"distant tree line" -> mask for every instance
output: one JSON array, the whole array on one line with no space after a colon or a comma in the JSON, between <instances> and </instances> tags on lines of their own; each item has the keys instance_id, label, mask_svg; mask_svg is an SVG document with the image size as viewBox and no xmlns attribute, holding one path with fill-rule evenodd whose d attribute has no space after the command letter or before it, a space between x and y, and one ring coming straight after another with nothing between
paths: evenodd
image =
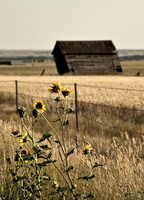
<instances>
[{"instance_id":1,"label":"distant tree line","mask_svg":"<svg viewBox=\"0 0 144 200\"><path fill-rule=\"evenodd\" d=\"M27 56L25 57L0 57L0 61L16 61L31 62L44 62L46 60L53 61L53 59L54 61L53 56L46 57L44 56Z\"/></svg>"},{"instance_id":2,"label":"distant tree line","mask_svg":"<svg viewBox=\"0 0 144 200\"><path fill-rule=\"evenodd\" d=\"M47 60L48 61L54 61L54 60L53 56L47 56L49 57L43 56L24 56L26 57L20 56L16 57L16 56L14 57L0 57L0 61L22 61L26 63L29 62L43 62ZM135 61L144 60L144 55L135 55L133 56L119 56L119 60L122 61Z\"/></svg>"},{"instance_id":3,"label":"distant tree line","mask_svg":"<svg viewBox=\"0 0 144 200\"><path fill-rule=\"evenodd\" d=\"M144 55L136 55L132 56L120 56L122 57L119 56L120 61L137 61L144 60Z\"/></svg>"}]
</instances>

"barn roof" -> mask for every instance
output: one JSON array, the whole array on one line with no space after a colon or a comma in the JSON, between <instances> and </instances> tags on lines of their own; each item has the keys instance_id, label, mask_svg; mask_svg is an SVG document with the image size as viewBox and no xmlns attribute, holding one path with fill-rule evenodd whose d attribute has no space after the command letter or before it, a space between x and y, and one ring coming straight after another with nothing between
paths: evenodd
<instances>
[{"instance_id":1,"label":"barn roof","mask_svg":"<svg viewBox=\"0 0 144 200\"><path fill-rule=\"evenodd\" d=\"M108 53L116 53L116 49L112 41L110 40L106 40L104 41L57 41L53 50L52 53L53 54L57 53L58 48L62 54L91 54Z\"/></svg>"}]
</instances>

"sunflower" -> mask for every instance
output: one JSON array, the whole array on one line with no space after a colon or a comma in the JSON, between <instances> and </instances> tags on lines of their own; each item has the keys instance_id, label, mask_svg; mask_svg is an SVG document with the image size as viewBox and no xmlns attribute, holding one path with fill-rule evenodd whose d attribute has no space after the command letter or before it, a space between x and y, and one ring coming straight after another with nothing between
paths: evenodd
<instances>
[{"instance_id":1,"label":"sunflower","mask_svg":"<svg viewBox=\"0 0 144 200\"><path fill-rule=\"evenodd\" d=\"M72 90L68 89L62 88L62 90L61 90L64 97L68 96L73 92L73 88Z\"/></svg>"},{"instance_id":2,"label":"sunflower","mask_svg":"<svg viewBox=\"0 0 144 200\"><path fill-rule=\"evenodd\" d=\"M27 132L25 131L24 135L23 132L20 136L22 137L19 137L19 142L20 146L24 146L22 145L27 142Z\"/></svg>"},{"instance_id":3,"label":"sunflower","mask_svg":"<svg viewBox=\"0 0 144 200\"><path fill-rule=\"evenodd\" d=\"M50 93L59 93L57 92L61 91L62 88L61 85L60 81L55 82L57 83L52 82L53 86L52 85L50 89L48 89Z\"/></svg>"},{"instance_id":4,"label":"sunflower","mask_svg":"<svg viewBox=\"0 0 144 200\"><path fill-rule=\"evenodd\" d=\"M22 157L23 156L26 156L28 153L29 152L25 149L24 148L21 152Z\"/></svg>"},{"instance_id":5,"label":"sunflower","mask_svg":"<svg viewBox=\"0 0 144 200\"><path fill-rule=\"evenodd\" d=\"M58 187L58 185L56 181L54 179L52 187L55 189L59 188Z\"/></svg>"},{"instance_id":6,"label":"sunflower","mask_svg":"<svg viewBox=\"0 0 144 200\"><path fill-rule=\"evenodd\" d=\"M41 113L42 113L46 110L44 102L42 100L38 100L38 102L37 100L35 104L33 104L34 108L35 109L36 109Z\"/></svg>"},{"instance_id":7,"label":"sunflower","mask_svg":"<svg viewBox=\"0 0 144 200\"><path fill-rule=\"evenodd\" d=\"M17 130L13 130L12 133L15 137L17 135L21 132L20 131L18 128Z\"/></svg>"},{"instance_id":8,"label":"sunflower","mask_svg":"<svg viewBox=\"0 0 144 200\"><path fill-rule=\"evenodd\" d=\"M85 155L89 155L91 150L92 149L90 144L86 146L85 146L82 151L82 154Z\"/></svg>"}]
</instances>

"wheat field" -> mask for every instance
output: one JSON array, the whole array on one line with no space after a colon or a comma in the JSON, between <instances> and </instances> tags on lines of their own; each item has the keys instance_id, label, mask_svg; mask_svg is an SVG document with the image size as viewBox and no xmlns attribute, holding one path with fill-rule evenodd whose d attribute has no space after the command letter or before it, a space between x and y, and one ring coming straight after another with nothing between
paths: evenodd
<instances>
[{"instance_id":1,"label":"wheat field","mask_svg":"<svg viewBox=\"0 0 144 200\"><path fill-rule=\"evenodd\" d=\"M19 81L18 82L18 93L22 93L26 95L29 95L41 97L55 97L47 92L50 87L52 82L60 81L63 87L66 87L72 89L74 88L74 83L77 83L78 99L80 101L84 101L88 102L108 105L115 106L119 106L134 107L138 109L144 109L144 77L137 77L115 76L46 76L42 77L34 76L31 77L27 76L0 76L0 92L4 92L8 93L10 92L15 93L15 80ZM71 99L74 99L74 92L71 96Z\"/></svg>"}]
</instances>

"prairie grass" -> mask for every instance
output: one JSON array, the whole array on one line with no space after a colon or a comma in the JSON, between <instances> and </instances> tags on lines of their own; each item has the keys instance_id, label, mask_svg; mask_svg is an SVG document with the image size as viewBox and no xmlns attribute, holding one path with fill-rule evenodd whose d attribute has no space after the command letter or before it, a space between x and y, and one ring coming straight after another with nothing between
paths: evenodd
<instances>
[{"instance_id":1,"label":"prairie grass","mask_svg":"<svg viewBox=\"0 0 144 200\"><path fill-rule=\"evenodd\" d=\"M52 82L56 82L58 80L63 82L64 87L74 88L74 83L77 83L78 91L78 101L84 101L93 103L100 104L115 106L120 106L133 108L134 107L138 109L144 109L144 90L144 77L136 77L114 76L50 76L40 77L32 76L34 77L20 76L1 76L0 87L0 92L11 93L15 93L15 80L18 80L18 93L21 94L37 97L42 97L53 98L54 96L48 93L48 89ZM72 94L70 100L73 99L74 101L74 94Z\"/></svg>"},{"instance_id":2,"label":"prairie grass","mask_svg":"<svg viewBox=\"0 0 144 200\"><path fill-rule=\"evenodd\" d=\"M144 87L144 77L138 77L104 76L80 76L70 77L62 76L32 77L13 77L1 76L0 89L1 94L0 101L1 112L0 115L0 155L1 157L0 162L1 166L0 171L1 180L0 189L0 194L4 191L8 191L10 184L10 177L8 173L9 168L11 167L7 161L7 157L13 157L15 153L15 148L17 145L11 134L12 129L19 127L20 128L18 117L15 111L15 84L14 80L18 80L19 104L30 110L34 102L39 99L43 99L47 106L46 116L47 116L53 125L53 121L57 119L54 107L55 107L54 98L53 94L48 94L48 89L52 82L61 81L64 87L68 87L72 89L74 83L78 83L78 97L79 103L78 105L80 118L79 119L79 132L75 127L75 114L71 116L70 132L71 138L71 145L75 146L76 150L74 156L70 161L74 166L72 178L76 181L79 176L83 176L88 172L90 167L88 161L81 155L81 150L86 144L90 143L93 149L92 152L92 159L104 165L94 170L95 178L89 183L88 187L96 199L105 200L120 200L122 199L127 200L144 199L144 133L144 119L143 115L144 105L144 93L142 90ZM40 139L42 131L51 130L40 120L36 137ZM62 185L63 181L57 172L50 166L47 170L51 172L55 179ZM84 186L80 179L77 183L79 193L84 190ZM74 108L74 94L72 94L69 102L70 106ZM43 193L43 199L48 199L47 194ZM58 158L58 153L55 149L54 155ZM138 91L126 90L126 88L139 90ZM109 89L111 88L121 88L122 90ZM110 126L104 126L100 123L108 124ZM59 126L56 126L56 130L59 131ZM7 199L6 195L1 199Z\"/></svg>"},{"instance_id":3,"label":"prairie grass","mask_svg":"<svg viewBox=\"0 0 144 200\"><path fill-rule=\"evenodd\" d=\"M56 62L50 61L46 62L38 62L27 63L24 65L12 65L8 66L4 65L0 65L0 75L15 76L40 76L43 70L45 69L44 76L53 75L58 75L57 69L55 63ZM144 61L122 61L121 64L123 71L123 73L118 73L118 75L131 76L136 76L139 71L140 73L141 74L139 75L144 76Z\"/></svg>"},{"instance_id":4,"label":"prairie grass","mask_svg":"<svg viewBox=\"0 0 144 200\"><path fill-rule=\"evenodd\" d=\"M31 63L27 63L24 65L1 65L0 68L0 75L13 76L13 75L18 76L40 76L43 70L45 70L44 75L56 75L58 74L57 71L56 67L54 62L50 61L48 62L37 63L35 62Z\"/></svg>"},{"instance_id":5,"label":"prairie grass","mask_svg":"<svg viewBox=\"0 0 144 200\"><path fill-rule=\"evenodd\" d=\"M144 84L144 77L131 77L109 76L76 76L72 77L62 76L34 77L13 77L1 76L1 80L0 85L1 96L0 105L4 112L11 117L12 112L16 109L15 102L15 84L14 80L18 79L19 106L23 106L27 108L31 108L33 103L38 99L43 99L47 106L47 115L51 116L51 121L54 121L55 104L52 100L55 98L53 94L48 94L48 89L50 88L51 82L56 82L56 80L60 80L63 84L64 87L68 87L72 89L74 87L74 83L77 83L78 93L78 101L79 123L79 129L88 133L92 135L106 133L107 136L119 136L120 132L124 130L127 130L131 136L136 135L144 132L144 119L143 115L144 105L144 90L143 92ZM75 97L73 92L68 101L71 107L75 110ZM73 115L72 126L75 130L75 115ZM2 119L4 118L4 114L1 113Z\"/></svg>"},{"instance_id":6,"label":"prairie grass","mask_svg":"<svg viewBox=\"0 0 144 200\"><path fill-rule=\"evenodd\" d=\"M92 160L96 160L98 163L102 163L104 165L94 170L95 178L89 182L88 188L92 193L96 199L102 200L107 199L112 200L110 199L118 200L122 199L127 200L144 199L144 167L143 169L144 162L144 136L137 138L132 138L131 140L126 132L125 133L121 133L121 137L106 138L97 136L84 135L80 132L77 138L77 144L72 136L71 138L71 145L75 145L76 150L73 158L71 157L70 163L74 164L74 170L72 175L72 179L76 182L79 192L83 190L84 186L80 180L76 181L78 176L84 176L89 170L89 164L86 159L81 153L81 150L85 144L90 143L93 149L92 152ZM8 170L12 167L7 161L8 156L13 158L15 154L15 150L17 143L14 139L11 133L12 129L17 127L18 123L13 121L7 122L2 122L1 120L0 127L1 132L0 137L0 149L1 163L0 174L1 178L0 189L0 194L4 191L8 191L10 187L10 182L11 178L8 174ZM63 181L61 178L51 166L46 169L59 183L63 185ZM47 194L43 193L42 199L48 199ZM57 158L59 153L56 150L53 155ZM7 199L7 193L5 193L5 197L0 197L3 199ZM41 136L38 132L37 134L37 139Z\"/></svg>"},{"instance_id":7,"label":"prairie grass","mask_svg":"<svg viewBox=\"0 0 144 200\"><path fill-rule=\"evenodd\" d=\"M123 74L125 75L136 76L138 72L140 72L140 76L144 76L144 61L125 61L121 62L121 63L123 70Z\"/></svg>"}]
</instances>

